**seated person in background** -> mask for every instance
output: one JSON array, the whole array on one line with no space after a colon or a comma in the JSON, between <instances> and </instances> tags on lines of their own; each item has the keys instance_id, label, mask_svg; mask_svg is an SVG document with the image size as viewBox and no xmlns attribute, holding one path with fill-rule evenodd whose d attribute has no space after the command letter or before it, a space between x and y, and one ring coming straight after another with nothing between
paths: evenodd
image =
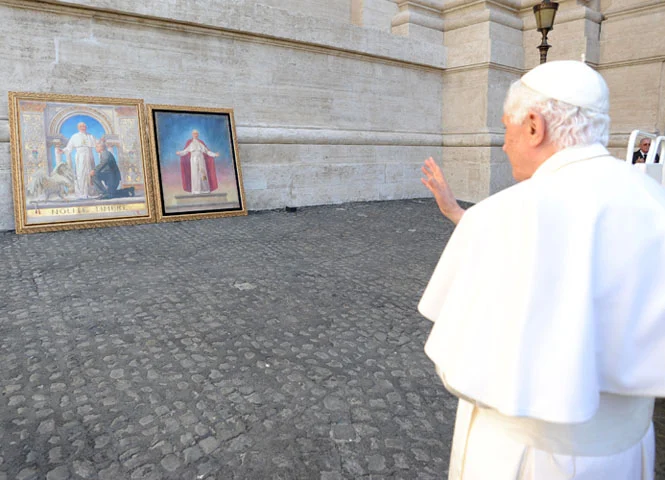
<instances>
[{"instance_id":1,"label":"seated person in background","mask_svg":"<svg viewBox=\"0 0 665 480\"><path fill-rule=\"evenodd\" d=\"M633 154L633 158L632 162L633 164L638 163L645 163L647 155L651 145L651 139L645 137L641 139L639 145L639 149ZM659 156L660 155L656 154L655 159L655 163L659 163Z\"/></svg>"},{"instance_id":2,"label":"seated person in background","mask_svg":"<svg viewBox=\"0 0 665 480\"><path fill-rule=\"evenodd\" d=\"M115 159L113 155L107 148L105 142L97 142L95 147L100 156L100 162L93 170L90 174L92 182L101 194L100 199L108 199L112 198L134 196L134 187L117 190L121 179L121 175Z\"/></svg>"}]
</instances>

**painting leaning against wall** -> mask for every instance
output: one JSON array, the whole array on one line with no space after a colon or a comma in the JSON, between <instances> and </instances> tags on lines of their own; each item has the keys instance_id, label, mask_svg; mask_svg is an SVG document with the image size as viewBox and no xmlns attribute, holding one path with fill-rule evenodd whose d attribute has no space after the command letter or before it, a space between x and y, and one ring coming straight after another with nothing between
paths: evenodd
<instances>
[{"instance_id":1,"label":"painting leaning against wall","mask_svg":"<svg viewBox=\"0 0 665 480\"><path fill-rule=\"evenodd\" d=\"M47 94L9 92L9 99L15 222L17 233L25 233L148 222L154 220L154 213L145 132L143 100Z\"/></svg>"},{"instance_id":2,"label":"painting leaning against wall","mask_svg":"<svg viewBox=\"0 0 665 480\"><path fill-rule=\"evenodd\" d=\"M240 163L238 159L233 111L229 109L159 105L147 105L150 128L156 196L156 213L158 221L175 221L241 215L247 215Z\"/></svg>"}]
</instances>

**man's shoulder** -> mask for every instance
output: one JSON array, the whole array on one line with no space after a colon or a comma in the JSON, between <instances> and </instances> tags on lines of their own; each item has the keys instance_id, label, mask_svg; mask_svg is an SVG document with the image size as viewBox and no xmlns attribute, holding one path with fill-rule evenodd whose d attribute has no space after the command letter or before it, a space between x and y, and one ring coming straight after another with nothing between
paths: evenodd
<instances>
[{"instance_id":1,"label":"man's shoulder","mask_svg":"<svg viewBox=\"0 0 665 480\"><path fill-rule=\"evenodd\" d=\"M113 154L107 150L104 150L100 155L100 159L105 162L114 162L115 160L115 158Z\"/></svg>"},{"instance_id":2,"label":"man's shoulder","mask_svg":"<svg viewBox=\"0 0 665 480\"><path fill-rule=\"evenodd\" d=\"M605 203L617 203L621 198L640 197L642 190L649 190L653 189L652 181L625 162L608 155L583 162L572 164L552 174L522 181L490 196L474 205L470 210L481 216L488 215L496 216L511 215L537 215L544 210L550 215L560 212L578 211L599 208Z\"/></svg>"},{"instance_id":3,"label":"man's shoulder","mask_svg":"<svg viewBox=\"0 0 665 480\"><path fill-rule=\"evenodd\" d=\"M635 165L614 157L608 156L595 158L587 162L582 162L574 168L569 170L552 185L549 194L560 199L560 194L564 198L563 203L572 205L576 209L587 210L590 214L611 211L618 215L628 214L635 211L644 210L665 211L665 190L660 183L655 181L646 173Z\"/></svg>"},{"instance_id":4,"label":"man's shoulder","mask_svg":"<svg viewBox=\"0 0 665 480\"><path fill-rule=\"evenodd\" d=\"M489 211L499 209L510 208L511 205L518 204L533 195L535 191L532 187L531 180L526 180L515 184L495 193L480 201L470 208L479 211Z\"/></svg>"}]
</instances>

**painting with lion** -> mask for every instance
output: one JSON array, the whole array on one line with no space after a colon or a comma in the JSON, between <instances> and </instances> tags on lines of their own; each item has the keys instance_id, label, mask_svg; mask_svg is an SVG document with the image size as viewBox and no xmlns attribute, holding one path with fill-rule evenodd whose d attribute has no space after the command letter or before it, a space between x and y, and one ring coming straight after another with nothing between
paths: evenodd
<instances>
[{"instance_id":1,"label":"painting with lion","mask_svg":"<svg viewBox=\"0 0 665 480\"><path fill-rule=\"evenodd\" d=\"M22 233L146 222L154 219L150 179L150 169L147 163L143 101L132 99L10 92L9 96L15 219L17 233Z\"/></svg>"}]
</instances>

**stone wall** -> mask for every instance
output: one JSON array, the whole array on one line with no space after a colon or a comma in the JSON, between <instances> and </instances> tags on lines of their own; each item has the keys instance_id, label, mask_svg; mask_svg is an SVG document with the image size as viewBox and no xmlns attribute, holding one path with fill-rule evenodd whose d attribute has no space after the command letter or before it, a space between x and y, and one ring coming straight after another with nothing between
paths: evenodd
<instances>
[{"instance_id":1,"label":"stone wall","mask_svg":"<svg viewBox=\"0 0 665 480\"><path fill-rule=\"evenodd\" d=\"M234 108L248 209L253 210L364 200L378 200L429 196L419 180L421 160L431 155L441 162L459 199L475 202L513 183L511 171L503 150L502 102L509 84L539 61L537 46L540 42L532 10L538 0L230 0L215 2L205 0L136 2L132 0L0 0L2 71L0 75L0 229L13 229L7 91L26 91L142 98L148 103ZM665 19L665 3L660 0L562 0L551 34L549 59L584 59L603 73L611 88L613 125L610 146L614 154L624 157L629 133L634 128L665 133L665 37L659 30Z\"/></svg>"},{"instance_id":2,"label":"stone wall","mask_svg":"<svg viewBox=\"0 0 665 480\"><path fill-rule=\"evenodd\" d=\"M502 106L505 94L511 82L519 78L523 71L522 21L519 15L519 6L510 0L471 2L456 0L445 3L442 9L444 24L444 41L448 54L448 63L444 78L444 148L443 165L450 178L451 186L461 199L476 202L512 184L511 169L501 148L503 143Z\"/></svg>"},{"instance_id":3,"label":"stone wall","mask_svg":"<svg viewBox=\"0 0 665 480\"><path fill-rule=\"evenodd\" d=\"M212 10L204 0L145 2L129 0L86 0L63 2L0 0L0 16L4 27L0 34L2 70L0 74L0 229L13 229L7 102L7 91L47 92L99 96L141 98L147 103L234 108L248 209L252 210L364 200L379 200L426 196L418 171L425 156L442 157L442 74L445 63L445 47L392 35L389 23L383 30L352 25L350 0L288 1L225 1Z\"/></svg>"}]
</instances>

